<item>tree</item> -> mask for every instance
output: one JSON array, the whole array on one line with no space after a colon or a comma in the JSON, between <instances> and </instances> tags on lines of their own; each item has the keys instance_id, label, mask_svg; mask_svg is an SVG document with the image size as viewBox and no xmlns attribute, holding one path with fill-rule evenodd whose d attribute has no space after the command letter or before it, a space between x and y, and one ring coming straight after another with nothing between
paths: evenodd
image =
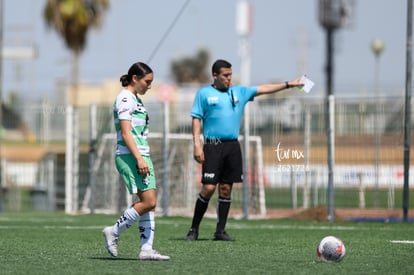
<instances>
[{"instance_id":1,"label":"tree","mask_svg":"<svg viewBox=\"0 0 414 275\"><path fill-rule=\"evenodd\" d=\"M200 83L205 83L209 80L209 76L207 72L207 68L210 56L208 50L204 49L200 49L194 57L184 57L181 59L173 60L170 68L173 76L175 80L178 84L195 82Z\"/></svg>"},{"instance_id":2,"label":"tree","mask_svg":"<svg viewBox=\"0 0 414 275\"><path fill-rule=\"evenodd\" d=\"M79 61L80 55L87 43L87 34L91 27L99 27L102 22L104 12L109 8L109 0L48 0L43 11L43 15L46 23L49 27L54 29L64 40L66 45L73 53L72 76L73 94L72 103L76 104L77 87L79 83Z\"/></svg>"},{"instance_id":3,"label":"tree","mask_svg":"<svg viewBox=\"0 0 414 275\"><path fill-rule=\"evenodd\" d=\"M109 8L109 0L48 0L43 12L44 18L48 26L54 29L64 40L67 47L72 51L73 55L72 71L71 75L72 79L71 83L72 87L71 92L72 97L69 103L72 107L68 105L67 115L70 120L70 124L66 125L67 129L65 172L65 212L69 213L76 212L78 207L79 166L79 134L77 105L79 78L79 60L81 52L85 48L87 35L90 28L100 26L104 12Z\"/></svg>"}]
</instances>

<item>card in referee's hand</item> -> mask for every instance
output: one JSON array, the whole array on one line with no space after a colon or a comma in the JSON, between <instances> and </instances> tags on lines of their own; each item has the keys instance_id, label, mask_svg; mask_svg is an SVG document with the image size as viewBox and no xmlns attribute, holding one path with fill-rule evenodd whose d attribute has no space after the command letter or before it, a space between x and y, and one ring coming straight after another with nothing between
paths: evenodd
<instances>
[{"instance_id":1,"label":"card in referee's hand","mask_svg":"<svg viewBox=\"0 0 414 275\"><path fill-rule=\"evenodd\" d=\"M300 80L300 82L304 84L302 87L298 87L299 90L306 93L309 93L313 87L314 86L314 82L304 75L303 75Z\"/></svg>"}]
</instances>

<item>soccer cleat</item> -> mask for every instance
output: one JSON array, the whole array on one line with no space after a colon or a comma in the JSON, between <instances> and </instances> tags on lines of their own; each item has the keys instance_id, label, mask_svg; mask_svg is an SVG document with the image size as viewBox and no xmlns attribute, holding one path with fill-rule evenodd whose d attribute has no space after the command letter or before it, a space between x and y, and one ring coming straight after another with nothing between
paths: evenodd
<instances>
[{"instance_id":1,"label":"soccer cleat","mask_svg":"<svg viewBox=\"0 0 414 275\"><path fill-rule=\"evenodd\" d=\"M194 241L198 239L198 231L195 229L191 228L188 233L186 237L186 240L189 241Z\"/></svg>"},{"instance_id":2,"label":"soccer cleat","mask_svg":"<svg viewBox=\"0 0 414 275\"><path fill-rule=\"evenodd\" d=\"M114 257L116 257L118 254L118 249L117 251L118 245L118 236L116 236L113 232L113 227L111 226L107 226L109 227L105 227L102 232L105 239L105 247L110 255Z\"/></svg>"},{"instance_id":3,"label":"soccer cleat","mask_svg":"<svg viewBox=\"0 0 414 275\"><path fill-rule=\"evenodd\" d=\"M213 240L230 241L235 241L235 239L229 235L224 231L220 232L216 232L214 235L214 239Z\"/></svg>"},{"instance_id":4,"label":"soccer cleat","mask_svg":"<svg viewBox=\"0 0 414 275\"><path fill-rule=\"evenodd\" d=\"M155 250L151 250L141 250L138 257L139 260L165 261L171 260L169 256L162 255Z\"/></svg>"}]
</instances>

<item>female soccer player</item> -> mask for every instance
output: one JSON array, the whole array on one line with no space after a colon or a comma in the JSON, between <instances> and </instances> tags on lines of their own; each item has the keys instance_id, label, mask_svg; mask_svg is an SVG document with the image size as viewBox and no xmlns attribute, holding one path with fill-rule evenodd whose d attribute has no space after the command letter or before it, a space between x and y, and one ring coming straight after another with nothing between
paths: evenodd
<instances>
[{"instance_id":1,"label":"female soccer player","mask_svg":"<svg viewBox=\"0 0 414 275\"><path fill-rule=\"evenodd\" d=\"M105 246L110 255L116 257L118 254L118 244L119 236L127 229L137 222L139 225L139 232L141 243L141 248L138 257L141 260L170 260L169 256L162 255L153 249L154 232L155 226L154 216L156 204L156 182L153 165L150 156L150 149L147 140L149 129L149 117L142 101L139 96L144 95L151 87L154 75L152 70L147 64L140 62L136 62L130 67L127 74L121 76L120 79L123 88L118 95L113 106L113 111L115 127L117 134L117 142L115 162L118 171L124 183L130 194L137 194L140 201L127 208L115 224L104 228L103 233L105 240Z\"/></svg>"}]
</instances>

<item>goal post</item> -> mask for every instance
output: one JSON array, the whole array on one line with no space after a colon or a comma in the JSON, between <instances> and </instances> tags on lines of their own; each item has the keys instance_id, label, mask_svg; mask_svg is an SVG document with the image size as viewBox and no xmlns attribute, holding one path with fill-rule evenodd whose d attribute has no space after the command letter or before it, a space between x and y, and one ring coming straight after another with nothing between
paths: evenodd
<instances>
[{"instance_id":1,"label":"goal post","mask_svg":"<svg viewBox=\"0 0 414 275\"><path fill-rule=\"evenodd\" d=\"M201 166L194 161L192 135L181 133L171 133L167 135L169 146L167 162L162 161L164 154L162 153L163 133L150 133L148 141L151 149L151 155L157 180L157 212L166 213L173 216L191 216L192 214L197 195L201 187ZM103 134L97 150L95 162L91 172L95 173L95 183L94 194L91 194L90 184L86 189L81 206L81 212L91 213L91 201L95 202L94 213L119 213L120 209L132 203L136 196L130 196L122 184L114 163L116 140L115 133ZM260 136L250 136L249 141L251 153L249 163L248 183L249 197L248 203L249 217L262 217L266 216L265 191L265 186L263 166L262 144ZM233 189L232 196L234 214L237 213L242 204L242 184L236 184ZM168 211L162 208L163 191L168 195ZM168 174L168 190L162 190L165 185L161 183L164 172ZM169 167L162 167L164 162ZM118 201L124 202L123 207Z\"/></svg>"}]
</instances>

